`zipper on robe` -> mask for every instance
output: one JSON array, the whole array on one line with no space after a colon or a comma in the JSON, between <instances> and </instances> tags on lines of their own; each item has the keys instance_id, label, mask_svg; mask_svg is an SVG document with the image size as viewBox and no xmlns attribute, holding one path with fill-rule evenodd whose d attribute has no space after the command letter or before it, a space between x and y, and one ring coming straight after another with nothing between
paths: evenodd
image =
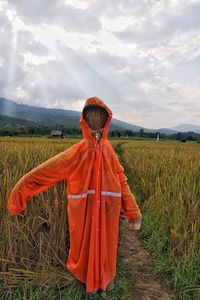
<instances>
[{"instance_id":1,"label":"zipper on robe","mask_svg":"<svg viewBox=\"0 0 200 300\"><path fill-rule=\"evenodd\" d=\"M100 245L99 240L100 234L99 229L100 231L100 188L99 184L100 178L100 140L99 143L96 139L96 153L97 157L96 164L96 184L95 188L96 192L95 198L96 196L95 203L95 224L96 222L95 229L95 248L94 269L95 283L98 287L100 283L100 281L99 283L100 277L100 248L99 250Z\"/></svg>"},{"instance_id":2,"label":"zipper on robe","mask_svg":"<svg viewBox=\"0 0 200 300\"><path fill-rule=\"evenodd\" d=\"M97 140L97 146L98 156L98 160L99 158L100 145Z\"/></svg>"}]
</instances>

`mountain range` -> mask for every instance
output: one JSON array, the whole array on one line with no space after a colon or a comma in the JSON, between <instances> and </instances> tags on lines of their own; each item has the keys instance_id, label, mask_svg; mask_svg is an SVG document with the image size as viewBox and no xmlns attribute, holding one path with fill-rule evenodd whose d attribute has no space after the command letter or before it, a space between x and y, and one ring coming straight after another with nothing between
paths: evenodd
<instances>
[{"instance_id":1,"label":"mountain range","mask_svg":"<svg viewBox=\"0 0 200 300\"><path fill-rule=\"evenodd\" d=\"M66 125L75 127L80 128L79 121L81 112L77 111L60 109L40 107L34 106L29 105L20 103L0 97L0 127L7 127L17 125L36 125L47 126ZM167 135L179 132L185 132L192 131L200 134L200 126L196 125L188 124L182 124L175 126L171 128L166 128L150 129L135 125L122 121L112 118L109 131L120 130L131 130L137 132L143 129L144 132L158 132L167 134Z\"/></svg>"}]
</instances>

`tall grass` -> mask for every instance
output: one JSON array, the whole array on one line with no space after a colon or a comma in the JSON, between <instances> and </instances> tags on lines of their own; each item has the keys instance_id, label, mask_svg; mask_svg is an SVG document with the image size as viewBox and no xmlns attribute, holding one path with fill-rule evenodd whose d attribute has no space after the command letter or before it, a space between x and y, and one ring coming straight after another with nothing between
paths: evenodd
<instances>
[{"instance_id":1,"label":"tall grass","mask_svg":"<svg viewBox=\"0 0 200 300\"><path fill-rule=\"evenodd\" d=\"M61 182L45 191L33 197L27 206L23 216L9 217L6 208L8 196L16 183L23 175L41 163L79 141L75 139L64 140L35 138L0 138L0 238L0 295L4 295L6 299L20 298L20 288L30 296L33 292L33 298L37 299L36 294L44 297L48 291L55 295L62 294L66 286L72 285L67 294L66 299L72 299L70 295L76 295L76 299L87 299L81 285L76 286L75 281L66 270L65 262L69 245L67 219L67 199L65 181ZM155 266L157 270L168 274L174 288L182 292L186 299L198 299L200 282L200 240L199 236L200 218L200 145L193 143L184 144L165 142L126 141L119 144L119 140L112 140L113 147L118 149L126 174L129 178L129 183L132 187L143 213L142 225L140 234L155 260ZM116 275L119 277L118 286L124 286L127 278L123 270L119 269L118 273L122 272L122 276ZM121 295L127 296L125 289ZM112 299L118 299L117 293Z\"/></svg>"},{"instance_id":2,"label":"tall grass","mask_svg":"<svg viewBox=\"0 0 200 300\"><path fill-rule=\"evenodd\" d=\"M55 140L36 138L8 138L0 138L0 174L1 178L0 201L0 215L1 219L0 228L0 295L7 290L11 295L14 287L40 286L41 289L47 287L62 288L73 281L72 277L67 273L65 264L66 258L66 252L69 245L67 234L67 197L65 187L65 181L60 182L55 186L33 197L29 202L23 216L17 216L9 217L7 211L7 200L12 189L19 179L26 173L46 160L74 144L78 140Z\"/></svg>"},{"instance_id":3,"label":"tall grass","mask_svg":"<svg viewBox=\"0 0 200 300\"><path fill-rule=\"evenodd\" d=\"M158 271L163 271L168 275L173 287L186 299L200 299L200 144L196 143L191 143L183 144L175 142L134 142L122 143L118 150L120 153L133 189L137 195L138 201L143 209L143 222L140 234L155 260L155 266Z\"/></svg>"},{"instance_id":4,"label":"tall grass","mask_svg":"<svg viewBox=\"0 0 200 300\"><path fill-rule=\"evenodd\" d=\"M22 294L24 298L39 299L42 297L52 299L60 297L65 294L66 299L85 299L87 298L82 286L70 275L65 266L69 247L69 238L67 216L67 206L66 181L61 181L56 185L36 195L27 203L27 207L22 215L10 217L7 211L7 201L10 193L16 183L23 175L51 157L64 150L80 140L81 139L68 139L61 140L57 139L37 138L1 138L0 139L0 214L1 221L0 224L0 299L22 299ZM113 141L114 148L117 144L117 141ZM125 284L123 279L119 285Z\"/></svg>"}]
</instances>

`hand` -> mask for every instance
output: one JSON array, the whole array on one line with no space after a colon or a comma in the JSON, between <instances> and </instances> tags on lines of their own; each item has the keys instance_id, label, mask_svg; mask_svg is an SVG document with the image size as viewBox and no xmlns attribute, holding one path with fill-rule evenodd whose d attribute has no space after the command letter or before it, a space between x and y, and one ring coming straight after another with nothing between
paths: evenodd
<instances>
[{"instance_id":1,"label":"hand","mask_svg":"<svg viewBox=\"0 0 200 300\"><path fill-rule=\"evenodd\" d=\"M143 217L139 217L138 219L133 220L129 221L129 222L128 226L129 230L139 230L141 226L141 218Z\"/></svg>"}]
</instances>

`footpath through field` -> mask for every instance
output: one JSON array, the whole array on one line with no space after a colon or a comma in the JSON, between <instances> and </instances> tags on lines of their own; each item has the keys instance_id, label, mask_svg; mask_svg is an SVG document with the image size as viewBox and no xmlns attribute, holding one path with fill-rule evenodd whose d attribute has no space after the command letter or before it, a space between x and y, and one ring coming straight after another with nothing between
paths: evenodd
<instances>
[{"instance_id":1,"label":"footpath through field","mask_svg":"<svg viewBox=\"0 0 200 300\"><path fill-rule=\"evenodd\" d=\"M171 291L170 286L165 277L160 274L159 275L154 272L151 261L151 258L149 254L142 245L142 241L140 241L138 232L129 230L128 227L127 221L123 215L120 219L119 244L118 253L118 259L124 264L124 268L128 271L126 273L128 281L128 285L132 292L132 299L139 300L162 300L177 299L173 292ZM117 144L116 151L117 155L121 158L120 153L121 149ZM126 169L125 172L126 175Z\"/></svg>"},{"instance_id":2,"label":"footpath through field","mask_svg":"<svg viewBox=\"0 0 200 300\"><path fill-rule=\"evenodd\" d=\"M133 290L134 294L132 297L133 300L165 300L176 299L166 282L161 276L153 273L153 269L151 265L151 259L149 253L144 249L136 231L130 231L128 228L126 219L122 218L121 217L120 222L119 243L118 254L119 260L123 262L126 265L124 266L127 270L127 276L129 283L128 285L132 291Z\"/></svg>"}]
</instances>

